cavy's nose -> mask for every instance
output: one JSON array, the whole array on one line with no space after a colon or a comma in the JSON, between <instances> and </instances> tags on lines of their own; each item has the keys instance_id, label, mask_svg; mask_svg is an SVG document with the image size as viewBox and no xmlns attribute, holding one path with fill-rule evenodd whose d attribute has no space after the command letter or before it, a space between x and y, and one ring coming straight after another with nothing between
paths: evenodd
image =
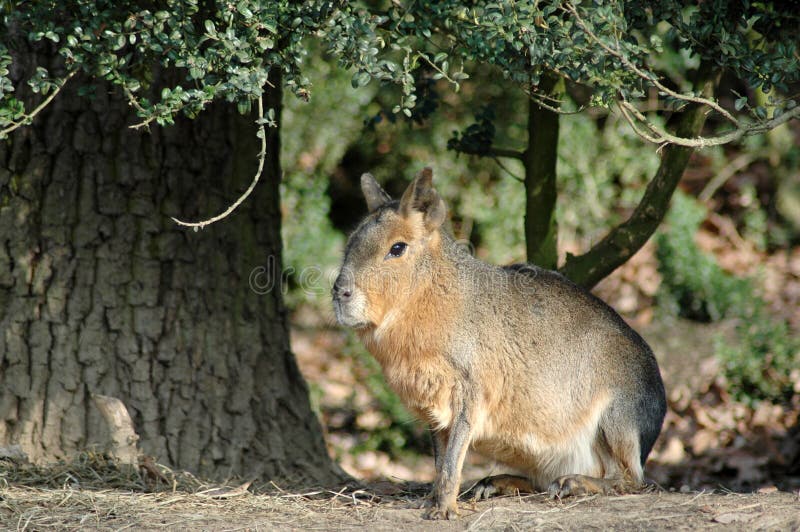
<instances>
[{"instance_id":1,"label":"cavy's nose","mask_svg":"<svg viewBox=\"0 0 800 532\"><path fill-rule=\"evenodd\" d=\"M341 273L337 278L334 284L332 292L333 298L340 301L346 301L350 299L352 295L352 290L351 285L347 278Z\"/></svg>"}]
</instances>

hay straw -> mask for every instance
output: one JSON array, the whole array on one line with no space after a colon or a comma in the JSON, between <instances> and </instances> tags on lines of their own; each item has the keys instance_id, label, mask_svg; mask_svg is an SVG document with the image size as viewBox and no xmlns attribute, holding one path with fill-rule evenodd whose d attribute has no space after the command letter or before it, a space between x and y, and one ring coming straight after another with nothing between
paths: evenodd
<instances>
[{"instance_id":1,"label":"hay straw","mask_svg":"<svg viewBox=\"0 0 800 532\"><path fill-rule=\"evenodd\" d=\"M43 467L0 460L0 530L36 531L213 530L386 530L526 530L535 529L630 528L644 529L705 528L713 525L712 518L725 512L745 516L748 526L759 528L800 528L796 510L798 497L790 493L750 494L701 492L687 494L658 492L615 497L592 496L562 501L550 501L545 494L504 497L472 505L461 503L461 520L447 523L424 521L419 506L430 486L418 484L380 483L331 489L321 488L292 491L273 482L259 483L236 478L222 485L153 463L159 474L154 476L144 470L118 464L102 454L84 453L74 460Z\"/></svg>"}]
</instances>

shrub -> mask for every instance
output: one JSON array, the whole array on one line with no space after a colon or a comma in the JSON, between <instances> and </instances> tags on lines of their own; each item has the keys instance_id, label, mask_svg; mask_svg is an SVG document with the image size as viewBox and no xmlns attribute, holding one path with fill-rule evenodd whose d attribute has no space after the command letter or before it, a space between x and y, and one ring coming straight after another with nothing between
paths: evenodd
<instances>
[{"instance_id":1,"label":"shrub","mask_svg":"<svg viewBox=\"0 0 800 532\"><path fill-rule=\"evenodd\" d=\"M699 250L693 238L706 215L706 209L690 197L678 191L673 199L673 207L667 219L666 229L657 235L659 270L663 278L658 300L668 311L685 317L707 321L729 318L736 320L736 339L732 344L719 336L715 339L715 352L722 365L731 393L739 400L751 403L759 401L788 402L797 391L798 369L800 365L800 339L792 335L787 322L776 318L770 314L764 301L757 293L752 280L736 277L724 271L712 256Z\"/></svg>"},{"instance_id":2,"label":"shrub","mask_svg":"<svg viewBox=\"0 0 800 532\"><path fill-rule=\"evenodd\" d=\"M732 343L724 341L721 337L717 337L715 351L722 364L725 375L728 381L729 391L739 400L752 403L761 400L768 400L774 402L789 402L800 384L800 339L792 335L787 322L776 319L770 315L762 298L755 297L751 304L742 308L736 328L736 341Z\"/></svg>"},{"instance_id":3,"label":"shrub","mask_svg":"<svg viewBox=\"0 0 800 532\"><path fill-rule=\"evenodd\" d=\"M700 225L706 216L706 209L692 198L678 191L673 198L673 204L667 219L666 230L656 235L657 255L662 281L658 302L672 313L698 321L716 321L728 315L731 310L745 305L752 296L753 288L750 280L738 278L724 271L717 263L713 256L705 253L697 247L694 238Z\"/></svg>"}]
</instances>

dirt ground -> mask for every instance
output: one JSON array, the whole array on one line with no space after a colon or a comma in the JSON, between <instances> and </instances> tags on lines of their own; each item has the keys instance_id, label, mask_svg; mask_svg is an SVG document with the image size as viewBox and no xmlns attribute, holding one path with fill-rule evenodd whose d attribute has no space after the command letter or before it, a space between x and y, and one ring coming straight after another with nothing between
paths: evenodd
<instances>
[{"instance_id":1,"label":"dirt ground","mask_svg":"<svg viewBox=\"0 0 800 532\"><path fill-rule=\"evenodd\" d=\"M5 530L242 530L340 530L361 529L395 531L401 530L462 530L609 529L662 530L667 529L800 530L800 494L782 492L747 494L716 492L677 493L663 492L634 495L581 498L554 502L543 495L501 498L474 504L462 502L460 519L446 523L422 520L419 495L403 492L381 495L385 488L377 487L347 492L284 493L257 495L248 491L225 498L214 498L201 494L171 493L134 493L123 490L49 490L6 486L0 490L0 529Z\"/></svg>"}]
</instances>

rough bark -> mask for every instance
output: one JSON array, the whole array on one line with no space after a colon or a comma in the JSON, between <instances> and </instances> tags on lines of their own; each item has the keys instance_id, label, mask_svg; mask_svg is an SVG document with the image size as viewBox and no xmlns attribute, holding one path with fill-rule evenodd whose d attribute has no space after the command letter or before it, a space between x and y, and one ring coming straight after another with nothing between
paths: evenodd
<instances>
[{"instance_id":1,"label":"rough bark","mask_svg":"<svg viewBox=\"0 0 800 532\"><path fill-rule=\"evenodd\" d=\"M522 158L525 169L526 210L524 219L526 241L527 261L549 269L554 269L557 265L557 235L558 231L556 213L557 192L556 185L556 171L559 130L559 114L543 107L530 98L528 118L528 146ZM543 93L554 94L558 79L553 75L543 76L541 87Z\"/></svg>"},{"instance_id":2,"label":"rough bark","mask_svg":"<svg viewBox=\"0 0 800 532\"><path fill-rule=\"evenodd\" d=\"M585 253L579 256L568 254L565 263L559 270L564 275L583 287L590 289L633 256L647 241L659 226L668 209L671 198L681 178L694 149L670 144L662 148L661 162L642 199L628 219L610 231L607 236ZM674 130L677 136L688 138L700 136L706 117L706 109L695 104L691 104L675 118ZM699 70L696 84L704 98L712 97L720 75L711 71L710 66L703 64Z\"/></svg>"},{"instance_id":3,"label":"rough bark","mask_svg":"<svg viewBox=\"0 0 800 532\"><path fill-rule=\"evenodd\" d=\"M269 130L268 161L258 189L231 217L198 233L178 228L168 216L198 219L218 213L242 192L254 174L259 149L252 117L240 117L232 106L214 105L194 121L180 119L175 126L141 134L126 127L136 119L113 88L100 84L93 100L77 97L76 89L84 80L75 79L32 126L22 128L0 146L0 445L19 444L35 461L62 458L107 438L101 414L92 406L92 393L119 398L131 413L142 451L167 464L213 478L237 474L298 483L332 483L342 478L327 456L318 422L310 409L305 384L289 348L287 319L279 284L265 295L254 292L248 283L252 269L267 266L278 276L281 262L279 191L278 130ZM280 91L272 91L266 105L280 110ZM28 53L21 61L29 70L37 59Z\"/></svg>"}]
</instances>

